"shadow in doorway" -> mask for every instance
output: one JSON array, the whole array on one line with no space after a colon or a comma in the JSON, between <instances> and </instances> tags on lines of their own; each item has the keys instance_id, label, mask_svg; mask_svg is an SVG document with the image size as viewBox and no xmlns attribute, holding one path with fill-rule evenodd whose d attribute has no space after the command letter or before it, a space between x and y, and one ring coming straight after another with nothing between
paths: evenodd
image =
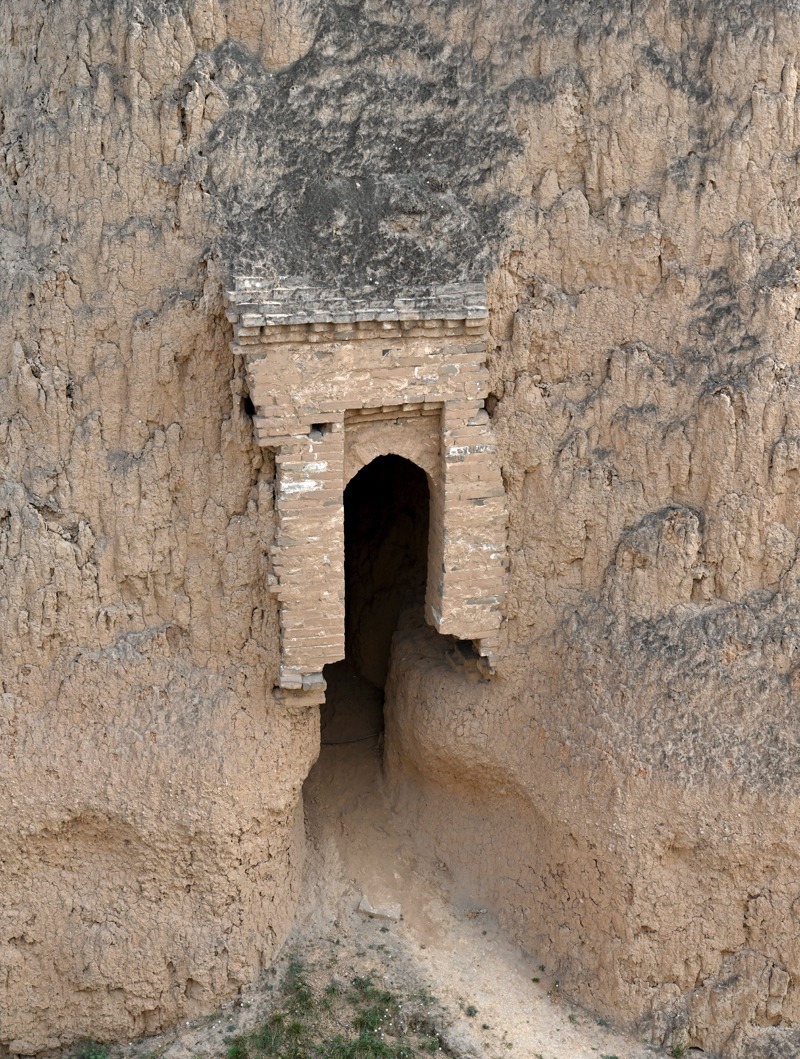
<instances>
[{"instance_id":1,"label":"shadow in doorway","mask_svg":"<svg viewBox=\"0 0 800 1059\"><path fill-rule=\"evenodd\" d=\"M392 639L402 613L404 620L423 622L427 567L430 497L426 473L410 461L395 455L377 457L351 480L344 492L345 542L345 660L326 667L327 696L322 711L322 742L325 746L376 739L383 730L384 687L389 667Z\"/></svg>"}]
</instances>

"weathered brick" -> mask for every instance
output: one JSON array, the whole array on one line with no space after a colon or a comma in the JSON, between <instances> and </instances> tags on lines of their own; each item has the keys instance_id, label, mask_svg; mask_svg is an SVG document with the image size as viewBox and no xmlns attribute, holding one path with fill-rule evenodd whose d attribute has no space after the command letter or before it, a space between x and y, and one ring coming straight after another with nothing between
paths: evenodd
<instances>
[{"instance_id":1,"label":"weathered brick","mask_svg":"<svg viewBox=\"0 0 800 1059\"><path fill-rule=\"evenodd\" d=\"M307 288L271 288L261 280L251 289L245 279L229 297L242 311L229 314L237 328L234 355L243 355L252 399L260 411L254 423L260 444L276 448L276 506L278 518L272 558L274 591L281 603L281 686L298 695L303 688L320 687L321 666L342 656L344 644L343 520L342 497L345 480L376 452L397 450L425 467L431 483L429 577L425 613L443 631L468 638L491 637L499 627L505 565L505 509L490 424L482 403L487 390L485 296L479 287L441 287L380 303ZM310 433L314 424L331 421L324 433Z\"/></svg>"}]
</instances>

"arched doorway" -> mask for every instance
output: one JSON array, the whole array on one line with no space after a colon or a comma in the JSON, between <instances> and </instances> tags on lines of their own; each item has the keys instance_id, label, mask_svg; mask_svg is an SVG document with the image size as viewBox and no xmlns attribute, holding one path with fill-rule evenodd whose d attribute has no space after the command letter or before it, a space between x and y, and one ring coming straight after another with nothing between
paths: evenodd
<instances>
[{"instance_id":1,"label":"arched doorway","mask_svg":"<svg viewBox=\"0 0 800 1059\"><path fill-rule=\"evenodd\" d=\"M345 561L345 661L324 668L328 689L322 715L322 743L331 744L367 739L378 734L383 728L383 691L389 667L392 639L400 619L423 621L427 570L430 497L427 475L411 461L395 455L379 456L355 475L344 491Z\"/></svg>"}]
</instances>

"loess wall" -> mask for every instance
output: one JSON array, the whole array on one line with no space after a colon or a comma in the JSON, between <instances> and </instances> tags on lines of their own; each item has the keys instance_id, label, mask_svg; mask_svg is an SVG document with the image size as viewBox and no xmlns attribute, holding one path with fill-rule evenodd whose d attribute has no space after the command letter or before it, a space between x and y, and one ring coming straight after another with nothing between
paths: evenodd
<instances>
[{"instance_id":1,"label":"loess wall","mask_svg":"<svg viewBox=\"0 0 800 1059\"><path fill-rule=\"evenodd\" d=\"M230 334L208 252L215 228L202 178L201 117L187 117L185 74L203 47L240 31L236 13L196 5L191 14L175 7L66 1L2 4L0 17L3 48L0 318L0 909L0 1046L25 1054L88 1035L105 1039L144 1032L209 1009L259 973L290 927L305 852L300 787L318 750L317 718L278 707L270 696L277 672L277 613L265 586L272 527L272 465L253 441L252 424L231 392Z\"/></svg>"},{"instance_id":2,"label":"loess wall","mask_svg":"<svg viewBox=\"0 0 800 1059\"><path fill-rule=\"evenodd\" d=\"M388 763L396 800L456 872L471 877L517 937L558 975L563 991L665 1043L750 1059L796 1053L800 1008L800 791L796 723L800 685L800 359L798 207L800 11L793 0L689 0L305 3L300 0L13 0L0 8L0 454L0 1048L28 1055L84 1035L108 1038L147 1031L206 1009L256 975L289 930L304 857L300 787L318 750L317 717L272 699L278 664L278 614L268 589L274 467L254 439L220 296L230 270L381 290L490 275L492 414L510 507L507 617L494 680L471 683L445 665L433 636L407 630L388 684Z\"/></svg>"},{"instance_id":3,"label":"loess wall","mask_svg":"<svg viewBox=\"0 0 800 1059\"><path fill-rule=\"evenodd\" d=\"M796 724L800 691L797 437L800 424L798 202L797 11L763 5L634 5L631 20L600 12L582 28L548 34L541 23L527 57L533 78L516 98L513 120L526 149L503 170L519 197L493 284L493 409L510 509L510 576L505 647L493 683L465 687L428 636L398 651L387 694L388 741L398 807L415 814L444 860L465 878L479 877L482 891L523 944L541 956L566 992L595 1009L622 1016L655 1042L750 1058L797 1054L800 1016L800 810ZM502 45L496 22L482 47L493 56Z\"/></svg>"}]
</instances>

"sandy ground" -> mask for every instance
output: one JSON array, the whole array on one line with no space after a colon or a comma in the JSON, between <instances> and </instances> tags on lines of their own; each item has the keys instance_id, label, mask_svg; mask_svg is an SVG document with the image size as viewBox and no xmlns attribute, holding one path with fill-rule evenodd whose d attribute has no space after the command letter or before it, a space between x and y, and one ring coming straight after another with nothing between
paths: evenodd
<instances>
[{"instance_id":1,"label":"sandy ground","mask_svg":"<svg viewBox=\"0 0 800 1059\"><path fill-rule=\"evenodd\" d=\"M349 946L369 952L369 944L386 943L384 974L393 962L407 978L406 988L426 987L443 1005L444 1037L457 1053L479 1059L512 1056L530 1059L593 1059L604 1056L637 1059L665 1054L600 1025L595 1018L559 997L557 984L539 964L508 941L490 914L454 888L445 863L426 861L414 846L413 837L391 813L383 789L377 740L325 747L306 785L307 820L314 858L309 877L317 877L305 895L307 919L300 932L306 937L321 936L326 909L338 908L337 923ZM402 919L398 922L371 920L354 910L364 894L376 910L400 905ZM477 1009L475 1017L466 1016L468 1006ZM381 926L390 926L389 934L379 933Z\"/></svg>"},{"instance_id":2,"label":"sandy ground","mask_svg":"<svg viewBox=\"0 0 800 1059\"><path fill-rule=\"evenodd\" d=\"M413 836L390 811L383 787L379 737L357 738L358 731L374 732L373 703L358 717L323 717L325 746L304 788L310 852L298 926L279 963L243 995L205 1020L184 1025L168 1035L137 1042L124 1051L132 1058L160 1056L182 1059L191 1055L222 1056L231 1037L256 1025L270 1010L274 986L289 958L299 957L312 973L341 979L371 973L398 993L428 995L432 1020L451 1054L463 1059L644 1059L665 1054L616 1032L559 995L557 984L538 963L509 942L490 914L454 888L445 863L427 861L414 846ZM373 918L356 910L364 895L375 909L401 918Z\"/></svg>"}]
</instances>

